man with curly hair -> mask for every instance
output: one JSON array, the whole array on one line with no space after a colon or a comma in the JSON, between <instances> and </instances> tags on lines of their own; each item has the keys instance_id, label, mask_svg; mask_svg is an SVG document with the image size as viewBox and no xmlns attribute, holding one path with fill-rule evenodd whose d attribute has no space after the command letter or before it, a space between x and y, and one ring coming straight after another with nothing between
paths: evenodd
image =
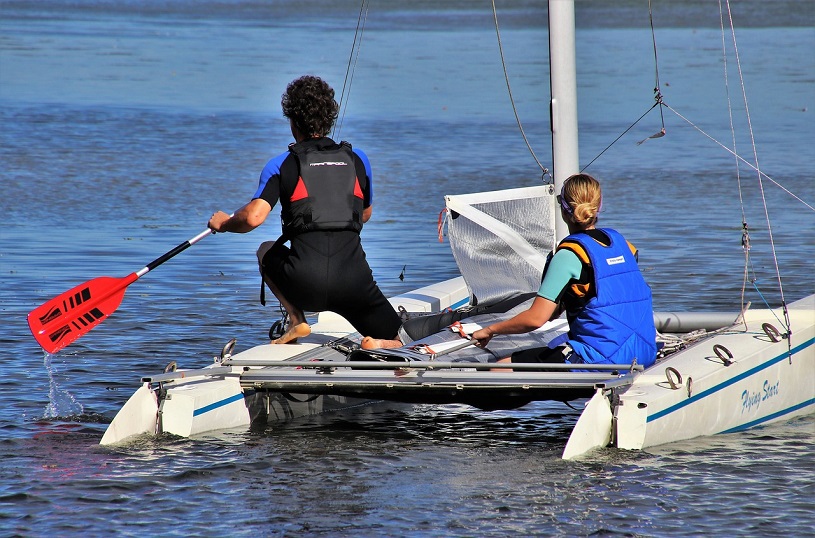
<instances>
[{"instance_id":1,"label":"man with curly hair","mask_svg":"<svg viewBox=\"0 0 815 538\"><path fill-rule=\"evenodd\" d=\"M317 76L303 76L291 82L282 96L283 115L289 120L294 141L285 152L270 160L262 170L258 187L251 201L230 216L221 211L214 213L207 224L215 232L246 233L260 226L266 219L277 202L281 202L282 234L278 241L262 243L257 253L263 279L289 315L289 324L285 333L272 343L290 343L311 333L303 311L317 312L330 310L346 318L359 333L380 338L395 338L400 325L400 318L377 286L361 245L360 230L372 215L372 177L370 163L366 155L346 142L337 143L327 136L338 116L339 107L333 89Z\"/></svg>"}]
</instances>

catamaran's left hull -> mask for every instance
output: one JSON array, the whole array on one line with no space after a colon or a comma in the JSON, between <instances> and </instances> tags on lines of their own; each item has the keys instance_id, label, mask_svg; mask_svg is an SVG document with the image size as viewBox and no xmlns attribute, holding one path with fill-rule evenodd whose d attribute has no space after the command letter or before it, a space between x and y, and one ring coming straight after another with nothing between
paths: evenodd
<instances>
[{"instance_id":1,"label":"catamaran's left hull","mask_svg":"<svg viewBox=\"0 0 815 538\"><path fill-rule=\"evenodd\" d=\"M344 410L374 403L369 400L326 395L322 396L261 392L241 388L238 373L209 376L197 376L193 379L176 383L169 389L155 388L145 382L128 401L111 424L99 444L108 445L127 440L137 435L166 433L187 437L236 428L265 428L267 424L292 420L296 418Z\"/></svg>"},{"instance_id":2,"label":"catamaran's left hull","mask_svg":"<svg viewBox=\"0 0 815 538\"><path fill-rule=\"evenodd\" d=\"M241 376L247 367L228 367L212 365L212 367L144 378L142 385L131 397L111 422L99 444L107 445L125 442L137 435L167 433L188 437L215 431L237 428L264 427L268 423L291 420L300 417L354 408L377 402L367 399L328 395L310 395L256 391L241 385ZM331 311L319 314L317 323L312 326L313 334L296 344L256 346L233 356L234 359L256 364L247 368L260 368L265 364L293 359L321 350L331 353L323 344L349 335L355 329L345 320ZM465 306L469 300L469 293L463 278L458 277L416 290L390 299L395 308L411 312L428 313ZM168 375L175 379L166 380Z\"/></svg>"}]
</instances>

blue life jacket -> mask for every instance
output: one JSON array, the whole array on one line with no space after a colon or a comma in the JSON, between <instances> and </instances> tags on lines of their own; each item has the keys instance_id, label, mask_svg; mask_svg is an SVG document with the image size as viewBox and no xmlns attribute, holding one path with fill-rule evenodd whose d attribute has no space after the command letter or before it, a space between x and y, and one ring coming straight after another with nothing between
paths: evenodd
<instances>
[{"instance_id":1,"label":"blue life jacket","mask_svg":"<svg viewBox=\"0 0 815 538\"><path fill-rule=\"evenodd\" d=\"M654 323L651 291L640 271L633 253L624 237L613 229L600 229L612 242L606 247L585 233L573 234L564 239L557 248L563 248L565 243L577 243L585 252L583 256L576 252L585 265L590 263L592 296L586 303L578 308L569 308L567 303L567 315L569 323L568 343L579 357L573 358L570 362L617 364L630 364L636 357L637 363L646 367L652 365L656 358L656 333Z\"/></svg>"}]
</instances>

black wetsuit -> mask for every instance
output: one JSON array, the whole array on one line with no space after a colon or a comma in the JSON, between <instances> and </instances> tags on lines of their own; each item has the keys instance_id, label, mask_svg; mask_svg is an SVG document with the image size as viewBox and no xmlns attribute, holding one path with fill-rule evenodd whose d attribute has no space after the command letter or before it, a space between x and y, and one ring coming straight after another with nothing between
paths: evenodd
<instances>
[{"instance_id":1,"label":"black wetsuit","mask_svg":"<svg viewBox=\"0 0 815 538\"><path fill-rule=\"evenodd\" d=\"M295 233L289 233L290 237L282 237L263 258L263 271L279 288L285 297L302 310L316 312L328 310L338 313L349 321L361 335L390 339L396 336L401 320L376 284L361 244L359 233L353 230L317 230ZM260 184L255 197L264 199L273 207L280 200L284 216L289 212L300 177L297 157L291 152L287 152L269 161L261 174ZM371 205L370 169L365 154L355 149L352 157L364 209ZM337 144L328 138L308 140L300 144L316 150L336 150ZM312 188L309 196L320 197L320 190ZM290 242L290 248L284 244L287 238Z\"/></svg>"}]
</instances>

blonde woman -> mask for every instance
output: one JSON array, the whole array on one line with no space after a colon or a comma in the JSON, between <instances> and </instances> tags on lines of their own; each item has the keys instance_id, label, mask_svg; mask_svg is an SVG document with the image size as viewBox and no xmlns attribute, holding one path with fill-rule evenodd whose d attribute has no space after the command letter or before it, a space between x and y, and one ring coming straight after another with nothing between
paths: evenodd
<instances>
[{"instance_id":1,"label":"blonde woman","mask_svg":"<svg viewBox=\"0 0 815 538\"><path fill-rule=\"evenodd\" d=\"M557 318L565 309L569 325L569 332L546 347L520 351L497 362L554 363L629 364L636 358L638 364L648 366L654 363L656 356L655 329L653 319L651 291L637 266L637 250L613 229L596 227L603 194L597 180L587 174L576 174L567 179L558 198L562 216L569 228L570 235L561 241L545 267L540 289L530 308L507 320L492 324L472 334L482 348L494 337L503 334L520 334L538 329L547 321Z\"/></svg>"}]
</instances>

